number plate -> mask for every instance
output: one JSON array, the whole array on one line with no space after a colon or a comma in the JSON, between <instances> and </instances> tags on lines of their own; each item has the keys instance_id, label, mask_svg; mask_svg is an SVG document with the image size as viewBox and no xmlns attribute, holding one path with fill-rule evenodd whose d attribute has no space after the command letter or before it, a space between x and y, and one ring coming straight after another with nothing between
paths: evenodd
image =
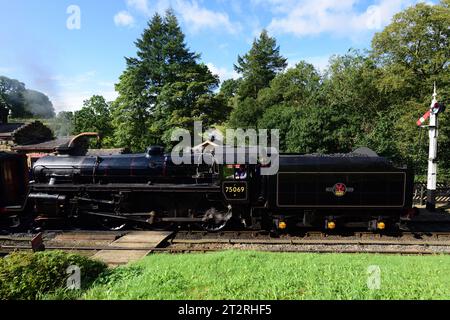
<instances>
[{"instance_id":1,"label":"number plate","mask_svg":"<svg viewBox=\"0 0 450 320\"><path fill-rule=\"evenodd\" d=\"M248 189L247 184L246 182L224 182L223 187L223 192L227 200L239 200L243 201L247 200Z\"/></svg>"}]
</instances>

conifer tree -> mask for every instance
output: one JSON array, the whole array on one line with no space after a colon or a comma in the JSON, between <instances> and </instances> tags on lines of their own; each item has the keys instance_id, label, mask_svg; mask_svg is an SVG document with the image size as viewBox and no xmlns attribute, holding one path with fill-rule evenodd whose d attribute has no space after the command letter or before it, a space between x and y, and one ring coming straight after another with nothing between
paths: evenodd
<instances>
[{"instance_id":1,"label":"conifer tree","mask_svg":"<svg viewBox=\"0 0 450 320\"><path fill-rule=\"evenodd\" d=\"M113 112L115 131L115 137L118 145L128 147L134 151L141 151L152 144L167 142L167 137L175 126L188 128L194 120L201 118L210 118L208 114L208 108L204 108L206 99L214 99L213 91L218 85L218 77L211 74L207 66L198 62L200 55L189 50L185 42L185 37L172 10L168 10L163 18L158 14L154 15L141 37L135 42L137 49L137 58L126 58L127 67L116 86L119 96L114 105Z\"/></svg>"},{"instance_id":2,"label":"conifer tree","mask_svg":"<svg viewBox=\"0 0 450 320\"><path fill-rule=\"evenodd\" d=\"M237 64L234 67L236 71L242 75L243 80L240 86L239 95L242 100L250 97L256 99L257 96L260 90L269 86L271 80L275 78L276 75L284 70L287 66L287 59L281 56L279 46L277 46L276 39L269 36L266 30L263 30L259 38L255 40L251 49L248 53L243 56L238 56Z\"/></svg>"}]
</instances>

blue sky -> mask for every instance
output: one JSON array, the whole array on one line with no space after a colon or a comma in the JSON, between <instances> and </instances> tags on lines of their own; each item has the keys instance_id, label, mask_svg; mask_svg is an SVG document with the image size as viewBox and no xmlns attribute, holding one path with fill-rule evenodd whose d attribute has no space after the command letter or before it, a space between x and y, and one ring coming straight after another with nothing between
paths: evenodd
<instances>
[{"instance_id":1,"label":"blue sky","mask_svg":"<svg viewBox=\"0 0 450 320\"><path fill-rule=\"evenodd\" d=\"M108 100L116 97L114 86L125 67L124 56L135 56L134 41L140 36L149 18L156 12L164 12L170 5L175 11L186 36L186 41L191 50L201 53L203 62L207 64L214 73L219 74L222 80L237 76L232 69L238 55L248 51L254 38L264 27L277 38L283 55L288 58L290 66L301 60L307 60L323 70L331 54L344 54L349 48L369 49L372 36L388 24L394 14L417 2L412 0L214 0L8 0L0 0L0 74L20 80L29 88L39 90L48 94L57 111L80 109L82 101L95 94L103 94ZM78 8L80 13L79 20L77 13Z\"/></svg>"}]
</instances>

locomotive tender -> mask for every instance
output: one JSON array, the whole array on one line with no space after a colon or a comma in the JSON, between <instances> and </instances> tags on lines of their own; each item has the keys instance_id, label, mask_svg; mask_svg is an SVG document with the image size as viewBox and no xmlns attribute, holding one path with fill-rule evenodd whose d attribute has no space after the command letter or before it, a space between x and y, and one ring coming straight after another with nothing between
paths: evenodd
<instances>
[{"instance_id":1,"label":"locomotive tender","mask_svg":"<svg viewBox=\"0 0 450 320\"><path fill-rule=\"evenodd\" d=\"M281 154L279 160L280 164L278 174L271 176L261 176L261 166L243 162L237 165L173 164L170 154L165 154L162 147L152 147L142 154L96 157L48 156L34 163L33 172L34 181L29 186L28 202L34 208L37 221L46 222L50 220L77 220L84 217L94 218L110 229L119 229L130 223L156 227L168 224L197 224L208 231L219 231L232 221L253 229L282 229L300 227L316 227L330 229L349 227L364 227L370 230L382 230L392 226L412 209L414 175L411 169L396 166L386 159L378 156L356 153L341 155L313 155Z\"/></svg>"}]
</instances>

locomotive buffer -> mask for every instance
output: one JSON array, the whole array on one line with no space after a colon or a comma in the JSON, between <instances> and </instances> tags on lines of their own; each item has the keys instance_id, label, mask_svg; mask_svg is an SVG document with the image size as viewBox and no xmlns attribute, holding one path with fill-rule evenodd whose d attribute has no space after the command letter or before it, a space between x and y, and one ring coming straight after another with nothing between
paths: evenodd
<instances>
[{"instance_id":1,"label":"locomotive buffer","mask_svg":"<svg viewBox=\"0 0 450 320\"><path fill-rule=\"evenodd\" d=\"M429 147L428 167L427 188L427 210L431 211L435 211L436 207L436 200L437 178L437 157L439 129L438 126L439 123L438 118L439 114L445 111L444 106L437 101L437 97L436 84L434 88L433 98L430 109L423 117L418 120L417 125L420 127L424 127L423 124L428 118L430 119L429 130L429 138L430 142Z\"/></svg>"}]
</instances>

